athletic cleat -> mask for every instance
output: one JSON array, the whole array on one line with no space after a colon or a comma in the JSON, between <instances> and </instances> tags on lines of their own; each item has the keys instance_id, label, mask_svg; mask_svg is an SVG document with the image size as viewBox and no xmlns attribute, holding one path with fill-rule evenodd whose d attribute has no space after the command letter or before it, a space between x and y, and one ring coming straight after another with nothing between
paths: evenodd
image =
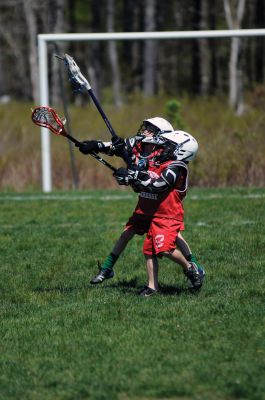
<instances>
[{"instance_id":1,"label":"athletic cleat","mask_svg":"<svg viewBox=\"0 0 265 400\"><path fill-rule=\"evenodd\" d=\"M139 293L140 296L145 297L149 297L156 294L158 291L154 289L147 287L149 286L144 286L144 287Z\"/></svg>"},{"instance_id":2,"label":"athletic cleat","mask_svg":"<svg viewBox=\"0 0 265 400\"><path fill-rule=\"evenodd\" d=\"M194 262L190 262L190 266L186 272L185 273L186 276L189 281L189 288L197 290L201 288L202 286L205 275L205 272L201 266L197 266Z\"/></svg>"},{"instance_id":3,"label":"athletic cleat","mask_svg":"<svg viewBox=\"0 0 265 400\"><path fill-rule=\"evenodd\" d=\"M93 284L98 284L103 282L104 280L109 279L114 277L114 271L109 269L99 269L99 271L97 275L93 278L91 279L90 283Z\"/></svg>"}]
</instances>

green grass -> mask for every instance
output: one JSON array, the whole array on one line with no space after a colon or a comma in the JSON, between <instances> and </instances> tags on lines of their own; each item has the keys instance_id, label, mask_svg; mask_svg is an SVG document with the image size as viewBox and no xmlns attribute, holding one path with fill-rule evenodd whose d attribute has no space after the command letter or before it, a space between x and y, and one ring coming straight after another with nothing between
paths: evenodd
<instances>
[{"instance_id":1,"label":"green grass","mask_svg":"<svg viewBox=\"0 0 265 400\"><path fill-rule=\"evenodd\" d=\"M143 256L141 252L142 238L136 236L116 264L116 277L98 287L91 287L88 280L96 271L97 260L103 260L110 250L136 203L136 195L128 190L56 193L52 195L0 193L1 215L0 238L1 270L1 339L0 355L1 365L0 398L5 400L102 399L134 400L139 399L193 399L197 400L264 399L265 388L264 377L264 307L265 189L192 189L185 200L186 220L185 236L207 272L207 279L200 293L193 295L185 290L185 282L179 268L167 259L160 262L161 294L148 299L140 298L136 295L146 279Z\"/></svg>"}]
</instances>

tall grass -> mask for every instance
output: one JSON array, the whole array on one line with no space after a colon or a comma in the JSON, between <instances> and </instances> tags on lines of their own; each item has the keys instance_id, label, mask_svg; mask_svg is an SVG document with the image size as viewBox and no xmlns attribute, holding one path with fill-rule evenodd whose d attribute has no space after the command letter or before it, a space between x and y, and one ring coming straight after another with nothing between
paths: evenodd
<instances>
[{"instance_id":1,"label":"tall grass","mask_svg":"<svg viewBox=\"0 0 265 400\"><path fill-rule=\"evenodd\" d=\"M197 186L255 186L260 187L265 185L264 167L265 143L264 139L265 123L264 108L265 100L259 100L258 104L249 102L249 107L243 116L235 116L222 99L214 98L196 98L192 100L184 97L180 99L182 118L187 128L198 140L200 148L197 158L191 165L191 184ZM11 103L6 105L0 105L0 122L1 126L0 145L0 190L11 190L20 191L41 189L41 156L40 131L31 121L30 117L32 104ZM166 104L170 99L162 96L157 98L145 99L138 97L130 98L128 103L119 109L108 103L103 104L106 113L111 121L114 128L120 136L127 137L135 134L142 120L148 117L158 115L166 118ZM95 138L109 141L110 135L105 125L92 103L83 107L71 106L70 111L72 131L73 135L82 140ZM74 148L79 178L79 189L90 188L112 188L116 187L110 172L91 158L83 155ZM72 176L70 159L67 141L61 137L51 136L53 183L54 189L68 189L72 187ZM112 158L111 162L116 166L123 165L121 160ZM62 116L62 111L58 109Z\"/></svg>"}]
</instances>

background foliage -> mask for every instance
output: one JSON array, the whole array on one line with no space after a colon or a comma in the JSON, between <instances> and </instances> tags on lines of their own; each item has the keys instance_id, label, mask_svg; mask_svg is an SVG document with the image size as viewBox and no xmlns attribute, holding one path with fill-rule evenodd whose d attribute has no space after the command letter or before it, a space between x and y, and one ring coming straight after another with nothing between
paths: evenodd
<instances>
[{"instance_id":1,"label":"background foliage","mask_svg":"<svg viewBox=\"0 0 265 400\"><path fill-rule=\"evenodd\" d=\"M106 129L88 96L75 95L67 82L67 73L53 53L69 52L78 62L82 71L89 79L96 94L116 131L123 137L135 134L142 120L148 117L159 115L170 119L175 128L185 128L199 140L200 152L191 169L191 185L208 186L248 185L264 186L264 150L265 62L264 37L243 38L239 43L229 39L178 40L102 42L50 43L48 56L49 66L50 104L64 115L62 102L63 96L68 106L73 134L80 139L110 139ZM199 0L193 0L160 2L156 0L102 0L99 7L98 0L83 1L77 0L44 0L40 3L32 0L1 0L0 8L0 189L21 191L29 189L39 189L41 185L41 166L40 139L37 128L30 123L30 108L39 104L37 37L38 33L71 32L117 32L225 29L238 28L263 28L265 23L264 0ZM61 138L52 137L53 185L54 189L116 187L111 174L100 165L75 151L75 162L77 166L78 182L73 182L67 143ZM239 6L244 10L241 21L238 17ZM171 107L181 108L177 114ZM116 166L120 160L111 160Z\"/></svg>"},{"instance_id":2,"label":"background foliage","mask_svg":"<svg viewBox=\"0 0 265 400\"><path fill-rule=\"evenodd\" d=\"M190 165L190 181L193 186L264 186L265 152L265 143L264 139L265 121L263 107L257 105L256 98L253 92L250 96L248 112L241 116L236 116L223 100L213 97L192 100L187 97L182 99L178 116L187 129L197 138L200 146L197 158ZM0 190L10 190L23 191L31 189L38 190L41 186L41 175L40 130L30 121L32 103L14 103L0 106L0 119L2 120L0 142L1 153L0 164ZM144 99L139 96L118 110L110 103L104 104L104 108L118 134L125 137L135 134L143 119L155 115L169 117L167 104L173 100L165 97ZM70 115L73 134L76 138L83 140L95 138L108 141L110 137L109 133L93 104L81 107L75 106L70 106ZM117 188L117 184L110 171L90 157L81 154L74 147L79 181L79 188ZM53 183L55 189L71 189L73 184L68 142L64 137L51 136ZM105 157L116 166L124 165L121 159ZM63 115L62 108L57 109ZM173 123L176 116L172 115Z\"/></svg>"},{"instance_id":3,"label":"background foliage","mask_svg":"<svg viewBox=\"0 0 265 400\"><path fill-rule=\"evenodd\" d=\"M234 28L264 28L265 19L264 0L219 0L169 0L165 2L154 0L101 0L99 4L97 0L82 1L78 0L44 0L40 3L33 0L0 0L0 96L7 95L17 99L36 100L37 70L37 33L67 32L76 33L154 31L175 31L231 29L228 23L224 5L229 4ZM202 39L200 40L162 40L153 42L131 41L116 42L111 48L105 42L76 43L50 44L49 51L50 83L52 90L51 101L57 103L61 99L58 90L58 68L52 57L53 53L67 51L79 61L82 70L86 72L99 96L106 87L111 87L115 81L118 85L118 92L114 97L118 104L122 96L125 101L129 93L142 92L147 96L156 94L183 95L183 93L206 95L228 92L231 39ZM247 90L252 89L255 84L264 82L265 64L264 37L243 38L238 55L238 66L243 87ZM240 25L236 18L239 4L245 2L242 21ZM113 53L117 56L118 64L112 61Z\"/></svg>"}]
</instances>

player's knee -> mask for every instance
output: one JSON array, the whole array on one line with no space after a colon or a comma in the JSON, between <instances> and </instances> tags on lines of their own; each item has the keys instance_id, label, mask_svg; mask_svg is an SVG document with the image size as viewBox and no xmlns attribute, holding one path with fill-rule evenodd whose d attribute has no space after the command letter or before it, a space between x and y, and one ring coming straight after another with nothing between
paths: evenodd
<instances>
[{"instance_id":1,"label":"player's knee","mask_svg":"<svg viewBox=\"0 0 265 400\"><path fill-rule=\"evenodd\" d=\"M129 230L125 230L122 234L121 236L123 239L128 241L129 240L134 236L135 232L133 230L127 229Z\"/></svg>"},{"instance_id":2,"label":"player's knee","mask_svg":"<svg viewBox=\"0 0 265 400\"><path fill-rule=\"evenodd\" d=\"M164 257L165 256L166 257L170 255L170 252L168 251L164 251L160 253L159 254L160 257Z\"/></svg>"},{"instance_id":3,"label":"player's knee","mask_svg":"<svg viewBox=\"0 0 265 400\"><path fill-rule=\"evenodd\" d=\"M160 253L159 252L160 257L170 257L172 255L172 251L164 251Z\"/></svg>"}]
</instances>

